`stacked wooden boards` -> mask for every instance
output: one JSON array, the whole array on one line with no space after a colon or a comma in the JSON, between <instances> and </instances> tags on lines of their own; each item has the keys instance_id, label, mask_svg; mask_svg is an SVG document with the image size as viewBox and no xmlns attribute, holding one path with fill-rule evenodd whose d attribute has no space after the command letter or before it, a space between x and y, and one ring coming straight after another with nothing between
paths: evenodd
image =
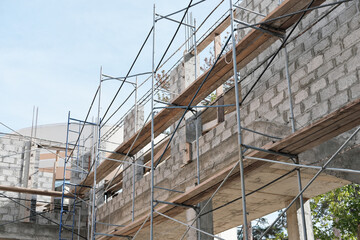
<instances>
[{"instance_id":1,"label":"stacked wooden boards","mask_svg":"<svg viewBox=\"0 0 360 240\"><path fill-rule=\"evenodd\" d=\"M233 68L232 64L227 64L226 59L231 59L232 51L228 51L217 63L211 72L207 71L192 83L188 88L172 101L172 104L181 106L188 105L205 78L207 79L194 99L193 104L197 104L226 81L233 75ZM236 61L239 68L242 68L278 39L278 38L259 30L252 29L236 46ZM114 150L120 154L110 154L109 158L118 159L123 159L125 154L133 155L151 141L151 124L149 121L140 132L138 132L127 141L123 143ZM156 115L154 121L154 134L157 136L178 120L183 113L184 109L164 109ZM288 0L285 1L266 17L263 21L275 18L296 11L306 8L308 1ZM112 172L120 163L109 160L104 160L97 169L97 182L101 181L106 176ZM269 27L279 29L284 31L296 22L300 15L299 14L276 20L266 25ZM87 178L81 183L84 185L92 185L94 180L94 174L92 171ZM315 0L312 6L316 6L321 4L324 0ZM80 194L88 189L82 188Z\"/></svg>"},{"instance_id":2,"label":"stacked wooden boards","mask_svg":"<svg viewBox=\"0 0 360 240\"><path fill-rule=\"evenodd\" d=\"M267 144L262 148L268 150L285 152L291 154L297 154L312 148L330 139L355 127L360 125L360 99L359 99L324 117L310 125L304 128L299 130L283 139L277 142ZM235 165L231 165L217 173L213 176L207 179L197 186L184 193L177 196L168 202L180 204L194 205L208 198L220 184L228 173ZM125 227L110 233L128 235L134 234L145 220L145 216L131 223ZM245 174L251 174L254 170L259 171L260 168L269 165L267 162L246 159L244 162ZM170 216L175 216L181 213L185 208L172 205L163 205L155 210ZM260 151L252 151L247 156L257 157L271 159L278 159L278 155L267 153ZM239 178L239 169L237 166L228 179L228 182L235 178ZM166 220L163 216L158 215L154 218L156 223ZM149 225L148 221L145 226Z\"/></svg>"}]
</instances>

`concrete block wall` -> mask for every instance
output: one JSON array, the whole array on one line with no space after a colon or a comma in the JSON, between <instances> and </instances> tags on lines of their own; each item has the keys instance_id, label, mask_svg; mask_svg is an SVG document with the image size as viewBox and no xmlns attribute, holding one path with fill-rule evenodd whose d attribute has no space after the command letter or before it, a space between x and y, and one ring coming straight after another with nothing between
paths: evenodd
<instances>
[{"instance_id":1,"label":"concrete block wall","mask_svg":"<svg viewBox=\"0 0 360 240\"><path fill-rule=\"evenodd\" d=\"M170 97L170 101L176 98L177 94L180 94L183 89L185 89L185 85L184 62L182 62L174 68L170 73L168 81L169 83L169 91L172 93Z\"/></svg>"},{"instance_id":2,"label":"concrete block wall","mask_svg":"<svg viewBox=\"0 0 360 240\"><path fill-rule=\"evenodd\" d=\"M0 184L10 186L20 186L22 183L22 167L24 155L22 154L19 155L15 153L22 153L25 148L25 142L17 139L16 138L12 139L13 138L2 137L0 140L0 155L5 157L0 158ZM19 205L0 195L0 221L12 221L16 219L19 215ZM0 191L3 194L9 197L16 198L21 198L21 194L19 193L8 192Z\"/></svg>"},{"instance_id":3,"label":"concrete block wall","mask_svg":"<svg viewBox=\"0 0 360 240\"><path fill-rule=\"evenodd\" d=\"M287 45L289 57L289 69L293 94L295 116L297 129L305 126L332 112L351 101L359 98L360 90L359 72L360 68L358 49L360 45L360 15L358 9L359 2L349 2L338 7L308 30L303 32L307 28L327 11L324 9L316 10L307 15L295 31ZM285 66L284 51L282 50L253 91L248 97L241 108L242 125L272 135L280 137L288 135L291 131L289 108L289 99L285 74ZM199 139L200 150L201 172L202 179L209 176L237 160L237 153L225 149L233 149L237 142L236 136L237 132L236 117L234 112L225 116L225 121ZM180 128L173 139L172 148L172 157L158 167L155 171L155 185L184 191L187 187L193 186L196 181L196 168L193 162L187 165L182 166L181 149L181 140L186 133ZM104 219L111 213L114 223L118 224L125 223L130 220L130 213L125 210L131 208L130 193L125 188L123 192L99 209L99 219ZM264 68L264 65L251 72L281 45L278 41L239 71L242 77L249 75L241 82L242 96L245 95ZM149 173L136 184L136 192L135 215L140 215L149 210L150 202L149 195ZM263 1L258 0L250 1L245 0L241 4L252 10L267 14L278 6L278 1L273 0ZM246 144L261 146L271 140L248 133L244 133L244 140ZM174 194L167 191L155 191L157 200L169 199ZM252 17L247 13L240 13L238 18L251 23L258 21L260 17ZM179 70L183 66L179 65L177 70L171 75L184 79ZM334 140L341 140L346 133ZM293 39L298 33L303 33L298 37ZM180 88L174 87L173 91ZM239 36L244 33L240 31ZM354 144L359 141L355 139Z\"/></svg>"},{"instance_id":4,"label":"concrete block wall","mask_svg":"<svg viewBox=\"0 0 360 240\"><path fill-rule=\"evenodd\" d=\"M28 141L18 137L5 137L0 138L0 156L4 156L0 158L0 185L11 186L24 186L24 170L25 156L24 152ZM51 221L59 222L60 220L60 214L58 210L43 213L41 208L37 208L37 214L33 222L27 223L18 222L6 225L0 228L0 236L19 239L27 239L31 238L42 239L52 239L58 237L58 225ZM31 196L19 193L1 191L0 193L15 200L13 201L0 195L0 222L4 223L10 221L14 221L23 217L22 213L25 208L17 203L25 204L26 202L18 200ZM52 190L52 184L53 176L52 172L47 172L39 171L40 152L36 145L32 145L32 149L30 158L31 164L30 168L33 172L29 174L33 182L27 187L48 190ZM51 201L51 197L39 195L35 197L39 204L44 204ZM83 217L81 224L84 228L86 224L86 219ZM52 220L52 221L39 216L41 215ZM65 233L65 236L69 237L69 233ZM43 231L44 227L50 230Z\"/></svg>"},{"instance_id":5,"label":"concrete block wall","mask_svg":"<svg viewBox=\"0 0 360 240\"><path fill-rule=\"evenodd\" d=\"M296 125L298 129L316 120L353 100L358 98L360 94L355 90L359 88L359 79L358 49L360 38L357 32L359 28L359 14L356 7L357 1L341 5L313 27L294 40L289 42L287 46L289 58L289 69L291 77ZM289 126L289 99L285 74L284 50L282 50L271 66L261 79L254 92L246 99L242 112L245 125L257 120L272 121ZM278 41L241 70L241 76L246 76L280 45ZM305 17L292 36L294 36L303 31L318 18L324 14L325 9L313 11ZM247 93L250 87L264 68L260 67L241 83L243 97ZM268 2L270 7L256 7L252 9L266 13L271 8L276 6L277 1L253 1L250 5L261 6Z\"/></svg>"},{"instance_id":6,"label":"concrete block wall","mask_svg":"<svg viewBox=\"0 0 360 240\"><path fill-rule=\"evenodd\" d=\"M137 124L136 128L137 130L141 129L142 126L144 122L144 106L142 105L138 105L137 108L137 121L135 121L135 109L132 109L129 114L125 117L124 122L124 141L126 141L134 135L136 131L135 130L135 123Z\"/></svg>"},{"instance_id":7,"label":"concrete block wall","mask_svg":"<svg viewBox=\"0 0 360 240\"><path fill-rule=\"evenodd\" d=\"M329 7L316 10L307 15L299 24L287 45L289 60L289 68L293 98L296 129L299 129L334 111L352 101L360 97L359 63L360 27L359 1L354 1L335 7ZM243 124L247 125L253 122L262 121L272 122L290 128L289 98L288 94L284 64L284 51L282 50L274 62L261 79L254 92L250 94L243 107L241 112L244 120ZM349 135L350 131L300 155L301 163L320 165L336 151ZM360 169L360 165L354 159L360 152L356 146L360 143L359 137L355 137L348 145L345 151L332 162L331 167ZM240 70L241 76L246 76L280 46L279 40L266 51L261 54L244 68ZM275 6L277 1L252 1L253 4L243 1L252 9L264 13ZM242 82L242 96L246 93L264 67L262 66ZM359 183L358 177L353 174L337 172L327 172L338 177ZM267 2L271 7L260 7ZM250 15L242 13L239 17ZM304 31L314 24L308 31ZM323 19L317 22L323 15ZM299 37L293 38L300 33ZM325 1L329 3L333 1ZM330 13L326 14L331 9Z\"/></svg>"}]
</instances>

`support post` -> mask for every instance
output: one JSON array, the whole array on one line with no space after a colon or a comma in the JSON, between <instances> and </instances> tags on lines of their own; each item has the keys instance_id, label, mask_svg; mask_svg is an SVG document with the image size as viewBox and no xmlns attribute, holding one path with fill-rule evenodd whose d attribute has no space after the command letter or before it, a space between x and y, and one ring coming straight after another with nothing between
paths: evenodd
<instances>
[{"instance_id":1,"label":"support post","mask_svg":"<svg viewBox=\"0 0 360 240\"><path fill-rule=\"evenodd\" d=\"M101 134L100 136L101 122L100 116L101 106L101 93L102 73L102 68L101 66L100 71L99 87L98 104L98 117L97 121L98 121L96 133L96 139L97 137L95 152L94 165L93 163L94 171L93 191L92 194L93 194L92 199L92 231L91 240L95 240L96 234L96 188L97 182L96 178L97 170L97 165L100 159L100 153L99 153Z\"/></svg>"},{"instance_id":2,"label":"support post","mask_svg":"<svg viewBox=\"0 0 360 240\"><path fill-rule=\"evenodd\" d=\"M300 220L302 217L300 200L298 200L291 206L287 212L286 218L288 235L289 239L300 240L304 240L304 236L303 232L302 221ZM312 223L311 213L310 206L310 202L306 201L303 206L304 206L305 212L305 223L307 226L307 238L311 240L314 240L313 236L313 232L311 227ZM289 203L291 202L287 202L287 204Z\"/></svg>"},{"instance_id":3,"label":"support post","mask_svg":"<svg viewBox=\"0 0 360 240\"><path fill-rule=\"evenodd\" d=\"M70 112L69 110L68 115L67 129L66 140L65 156L64 165L63 175L62 194L61 203L60 218L59 235L59 239L61 239L62 229L63 222L64 204L65 183L66 179L66 164L69 159L68 158L68 153L69 137L70 119Z\"/></svg>"},{"instance_id":4,"label":"support post","mask_svg":"<svg viewBox=\"0 0 360 240\"><path fill-rule=\"evenodd\" d=\"M197 185L201 184L200 183L200 168L199 149L199 135L200 135L199 131L199 127L198 127L201 122L199 123L198 113L196 111L195 119L196 139L196 159L197 173L196 171L197 179ZM197 52L196 33L196 19L194 19L193 35L194 43L194 68L195 66L194 73L194 78L196 81L197 77ZM199 218L197 218L197 227L200 228L201 228L201 219ZM201 238L201 232L198 231L197 234L197 240L200 240ZM196 205L200 208L201 205L200 204Z\"/></svg>"},{"instance_id":5,"label":"support post","mask_svg":"<svg viewBox=\"0 0 360 240\"><path fill-rule=\"evenodd\" d=\"M219 55L221 51L221 38L220 34L215 34L214 41L214 56L216 59ZM216 89L216 97L219 98L217 104L218 105L224 105L224 97L222 96L224 92L224 89L223 84ZM225 120L224 117L225 113L224 112L224 107L217 107L217 123L220 123L224 121Z\"/></svg>"},{"instance_id":6,"label":"support post","mask_svg":"<svg viewBox=\"0 0 360 240\"><path fill-rule=\"evenodd\" d=\"M132 222L134 222L134 216L135 200L135 179L136 173L135 173L136 171L135 158L133 158L133 171L132 186Z\"/></svg>"},{"instance_id":7,"label":"support post","mask_svg":"<svg viewBox=\"0 0 360 240\"><path fill-rule=\"evenodd\" d=\"M136 158L134 157L132 158L133 162L133 168L132 191L132 222L134 222L135 214L135 191L136 173L136 164L135 166ZM138 110L137 103L138 85L138 80L136 76L135 93L135 103L134 107L135 113L134 112L135 120L134 133L138 132L137 131L138 119Z\"/></svg>"},{"instance_id":8,"label":"support post","mask_svg":"<svg viewBox=\"0 0 360 240\"><path fill-rule=\"evenodd\" d=\"M88 224L87 239L92 239L92 206L93 206L91 197L89 197L90 204L88 206ZM92 170L90 168L91 163L93 163L95 158L95 150L94 146L95 142L95 134L96 128L95 130L95 125L93 125L92 128L91 146L91 153L89 161L88 170L88 171ZM92 119L92 122L94 122L94 119ZM92 196L92 191L90 195Z\"/></svg>"},{"instance_id":9,"label":"support post","mask_svg":"<svg viewBox=\"0 0 360 240\"><path fill-rule=\"evenodd\" d=\"M54 161L53 173L52 186L52 190L55 191L56 175L58 163L59 155L60 154L59 150L56 150L55 163ZM55 209L55 206L54 197L51 197L51 202L52 206L51 209Z\"/></svg>"},{"instance_id":10,"label":"support post","mask_svg":"<svg viewBox=\"0 0 360 240\"><path fill-rule=\"evenodd\" d=\"M27 141L25 144L25 151L24 160L25 158L24 165L24 169L23 182L22 186L26 188L28 187L29 180L29 176L31 157L31 141ZM21 214L21 217L25 217L29 216L30 211L27 209L25 208L20 210ZM22 198L28 199L28 198L27 194L21 194L22 196ZM26 205L27 207L27 201L23 200L22 199L22 204ZM30 220L27 218L23 221L26 222Z\"/></svg>"},{"instance_id":11,"label":"support post","mask_svg":"<svg viewBox=\"0 0 360 240\"><path fill-rule=\"evenodd\" d=\"M286 45L284 47L285 67L286 76L288 89L289 99L290 116L290 120L292 128L292 133L294 133L296 129L295 128L295 121L293 109L293 102L292 98L291 81L289 71L288 56L287 52ZM301 215L303 231L303 240L307 240L307 233L305 215L304 205L303 194L301 194L299 198L299 200L301 211ZM301 175L300 169L297 169L297 175L299 192L303 191L302 190ZM298 157L295 162L299 163Z\"/></svg>"},{"instance_id":12,"label":"support post","mask_svg":"<svg viewBox=\"0 0 360 240\"><path fill-rule=\"evenodd\" d=\"M236 112L238 132L238 140L239 162L240 172L241 184L242 200L243 216L244 236L245 240L249 238L248 227L246 202L245 183L243 160L242 138L241 129L240 106L239 92L238 79L237 65L236 60L236 42L234 34L234 24L233 7L232 0L229 0L230 6L229 12L231 21L230 25L231 25L232 52L233 67L234 73L235 96L236 104Z\"/></svg>"},{"instance_id":13,"label":"support post","mask_svg":"<svg viewBox=\"0 0 360 240\"><path fill-rule=\"evenodd\" d=\"M155 68L155 5L154 3L153 10L153 38L152 59L152 77L151 98L151 184L150 182L151 186L150 185L151 191L151 200L150 219L150 240L153 240L153 235L154 207L154 91L155 73L156 75Z\"/></svg>"}]
</instances>

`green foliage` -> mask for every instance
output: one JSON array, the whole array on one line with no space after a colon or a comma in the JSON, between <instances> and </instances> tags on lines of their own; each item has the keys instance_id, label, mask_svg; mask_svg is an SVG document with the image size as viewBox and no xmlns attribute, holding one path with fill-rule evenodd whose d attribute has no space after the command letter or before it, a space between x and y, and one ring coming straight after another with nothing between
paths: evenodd
<instances>
[{"instance_id":1,"label":"green foliage","mask_svg":"<svg viewBox=\"0 0 360 240\"><path fill-rule=\"evenodd\" d=\"M264 236L265 239L270 240L268 239L283 240L288 240L288 237L286 233L286 216L282 216L270 230ZM270 224L266 218L260 218L252 222L252 229L253 239L259 239L262 233L266 231ZM243 240L243 231L242 226L239 226L237 232L237 236L238 240ZM279 214L282 212L280 211L277 213Z\"/></svg>"},{"instance_id":2,"label":"green foliage","mask_svg":"<svg viewBox=\"0 0 360 240\"><path fill-rule=\"evenodd\" d=\"M316 239L340 239L334 231L336 228L340 233L341 239L348 240L357 239L360 222L360 186L356 184L350 184L348 185L319 196L312 199L311 203L312 217L313 217L314 233Z\"/></svg>"}]
</instances>

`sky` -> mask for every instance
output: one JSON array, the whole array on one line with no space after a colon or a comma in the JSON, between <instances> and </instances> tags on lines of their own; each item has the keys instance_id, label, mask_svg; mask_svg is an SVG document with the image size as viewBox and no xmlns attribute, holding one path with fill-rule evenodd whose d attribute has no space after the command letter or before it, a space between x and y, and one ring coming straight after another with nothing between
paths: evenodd
<instances>
[{"instance_id":1,"label":"sky","mask_svg":"<svg viewBox=\"0 0 360 240\"><path fill-rule=\"evenodd\" d=\"M66 122L68 110L75 118L84 119L99 83L100 67L104 68L103 73L117 77L126 75L152 24L153 12L153 5L156 4L156 12L163 15L179 10L187 6L188 1L178 1L160 0L156 1L142 0L135 1L125 0L120 1L110 0L99 1L91 0L64 0L60 1L50 0L0 0L0 85L1 89L0 100L1 106L0 121L14 129L19 129L31 126L34 105L39 108L38 125ZM159 60L177 27L177 23L162 20L156 25L155 56L155 62ZM149 40L131 74L151 71L151 64L152 42ZM101 113L105 111L120 84L117 80L102 84ZM199 23L220 1L216 0L209 0L191 9L193 15ZM227 10L228 1L225 1L204 26L199 35ZM127 93L133 91L131 85L125 85L115 102L110 112L115 110L124 100ZM185 39L185 31L182 27L169 52L174 51ZM125 110L121 110L110 123L115 122ZM183 13L172 16L180 21ZM9 130L1 126L0 131L9 133ZM97 116L96 112L92 111L91 116Z\"/></svg>"}]
</instances>

